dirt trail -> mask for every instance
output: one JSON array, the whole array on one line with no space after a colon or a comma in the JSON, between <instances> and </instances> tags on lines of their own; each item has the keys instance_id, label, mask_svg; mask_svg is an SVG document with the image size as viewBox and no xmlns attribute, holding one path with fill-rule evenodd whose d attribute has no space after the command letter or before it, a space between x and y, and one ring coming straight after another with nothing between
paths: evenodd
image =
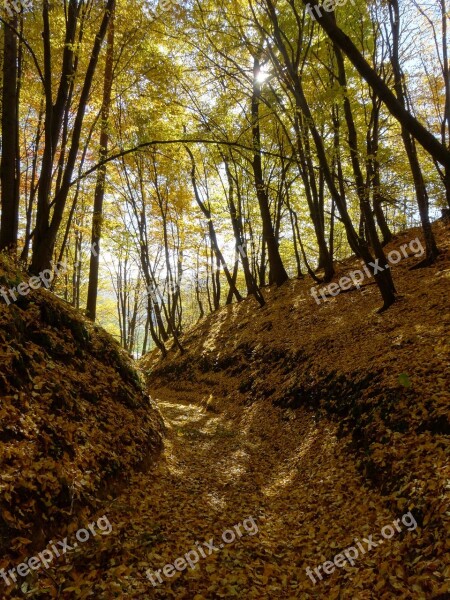
<instances>
[{"instance_id":1,"label":"dirt trail","mask_svg":"<svg viewBox=\"0 0 450 600\"><path fill-rule=\"evenodd\" d=\"M418 532L410 532L402 525L402 532L358 558L354 568L338 568L315 585L304 571L308 565L312 569L370 534L379 539L381 529L408 510L393 514L386 510L383 499L367 487L357 472L354 458L345 451L345 443L336 438L334 425L324 421L316 423L312 414L299 410L290 414L262 404L236 410L232 417L208 412L200 404L188 402L184 394L158 390L156 397L166 422L167 436L161 461L147 473L134 476L124 492L105 509L114 529L91 558L95 562L100 560L103 583L95 587L98 598L171 598L195 600L234 597L248 599L340 598L347 599L426 598L408 580L407 544L413 544ZM207 558L201 557L195 569L188 568L170 578L162 576L164 582L154 586L144 575L148 567L154 572L194 549L196 541L202 544ZM241 527L242 537L220 549L223 532L245 522ZM217 550L211 550L204 544L212 539ZM253 518L259 530L256 534L249 517Z\"/></svg>"}]
</instances>

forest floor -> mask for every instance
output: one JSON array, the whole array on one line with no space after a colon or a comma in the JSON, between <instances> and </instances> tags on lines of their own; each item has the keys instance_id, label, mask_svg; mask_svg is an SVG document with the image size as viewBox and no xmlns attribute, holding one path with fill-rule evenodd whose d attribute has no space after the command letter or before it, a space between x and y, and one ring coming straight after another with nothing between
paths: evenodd
<instances>
[{"instance_id":1,"label":"forest floor","mask_svg":"<svg viewBox=\"0 0 450 600\"><path fill-rule=\"evenodd\" d=\"M161 461L147 472L132 476L123 492L103 505L103 509L113 528L112 533L68 556L70 565L67 569L58 561L46 572L49 578L46 598L121 598L125 599L166 598L197 600L221 598L268 599L366 599L417 598L448 597L443 574L427 572L417 576L408 548L416 543L420 533L408 518L390 539L383 539L380 532L407 511L392 512L388 509L384 498L366 483L357 470L354 457L336 434L337 426L325 419L318 423L312 414L300 409L293 418L288 419L280 408L257 404L235 410L232 417L213 413L184 393L158 391L159 403L166 422L167 435ZM358 539L367 551L354 558L354 568L348 564L328 576L320 569L322 582L317 575L315 585L304 570L309 566L312 570L350 546L355 546ZM200 542L206 557L197 552L198 561L193 570L188 566L182 571L169 570L170 578L161 573L162 584L155 573L187 554L196 561L196 542ZM369 550L367 542L371 535L377 546ZM149 568L155 585L145 576ZM241 537L234 528L240 524Z\"/></svg>"},{"instance_id":2,"label":"forest floor","mask_svg":"<svg viewBox=\"0 0 450 600\"><path fill-rule=\"evenodd\" d=\"M414 568L414 557L407 549L416 544L420 533L408 518L388 541L380 535L381 530L407 512L407 507L394 513L386 505L386 499L364 481L345 442L336 436L337 426L325 419L318 423L312 413L300 409L289 420L281 409L260 404L236 409L232 417L209 412L195 398L160 389L158 393L159 403L167 424L167 436L162 460L150 473L134 477L126 493L119 497L107 511L115 531L107 541L115 550L110 553L120 567L103 572L105 591L101 598L115 597L111 593L116 588L121 598L171 598L197 600L221 598L266 599L374 599L447 597L448 585L442 573L431 574L433 567L419 575ZM349 564L327 576L320 570L322 581L314 573L316 584L304 571L309 566L311 570L358 541L371 538L378 546L355 558L353 569ZM196 548L196 542L202 543L207 558L201 557L193 570L189 567L169 578L161 574L162 584L154 573ZM149 567L155 586L143 577ZM224 544L222 539L233 540L230 530L235 532L236 541ZM242 536L238 536L234 527L240 524ZM206 542L215 547L210 556Z\"/></svg>"},{"instance_id":3,"label":"forest floor","mask_svg":"<svg viewBox=\"0 0 450 600\"><path fill-rule=\"evenodd\" d=\"M46 574L59 586L49 584L47 598L94 598L212 600L216 598L271 599L305 599L309 598L367 600L448 598L448 579L431 565L419 575L414 568L415 557L408 549L417 545L421 534L409 518L398 524L402 531L385 531L392 539L384 539L380 531L407 512L407 507L394 513L387 507L385 498L365 481L359 472L345 441L337 437L337 425L323 418L319 423L312 413L301 409L288 418L282 409L259 403L234 409L233 416L213 413L183 392L159 389L158 398L167 428L164 451L159 462L147 472L132 476L123 492L103 505L103 509L113 527L111 534L71 555L67 572L56 562ZM304 569L313 569L351 546L356 547L359 539L366 552L354 558L354 567L348 564L327 576L321 567L315 585ZM168 569L169 577L160 572L162 584L155 573L187 554L196 565L178 572ZM196 541L200 543L206 557L197 551ZM370 536L377 546L367 549ZM155 586L145 575L149 568ZM234 528L240 524L241 537Z\"/></svg>"},{"instance_id":4,"label":"forest floor","mask_svg":"<svg viewBox=\"0 0 450 600\"><path fill-rule=\"evenodd\" d=\"M208 577L206 567L197 585L189 586L186 572L173 585L182 599L184 589L197 591L209 600L222 597L262 598L450 599L450 431L449 330L450 225L441 221L433 224L441 254L432 268L410 270L421 259L411 252L422 232L414 228L395 237L385 250L387 254L408 245L409 255L391 268L399 300L382 316L376 312L382 303L376 286L367 278L360 289L354 289L316 304L312 296L310 278L263 290L268 304L260 310L253 299L226 307L202 320L182 337L185 354L173 351L162 361L156 352L140 361L155 399L187 410L212 412L217 420L229 419L217 432L236 432L209 442L200 434L193 439L194 453L183 459L186 476L200 468L200 495L193 492L191 501L203 515L216 494L223 502L223 508L200 525L189 522L190 540L200 538L203 531L220 536L221 528L232 526L248 514L256 518L261 533L240 542L247 551L241 561L233 545L227 546L227 556L215 555ZM314 569L370 535L382 544L359 556L353 567L325 565L330 574L320 580ZM379 533L410 512L418 526L411 532L402 525L388 541ZM352 256L337 264L335 281L361 266ZM311 567L315 584L304 570ZM171 559L164 554L163 565Z\"/></svg>"}]
</instances>

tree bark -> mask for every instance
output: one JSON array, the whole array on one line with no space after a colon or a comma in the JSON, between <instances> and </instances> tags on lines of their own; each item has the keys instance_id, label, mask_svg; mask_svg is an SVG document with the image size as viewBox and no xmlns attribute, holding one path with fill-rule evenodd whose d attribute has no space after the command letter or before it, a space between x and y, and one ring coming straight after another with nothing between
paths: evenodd
<instances>
[{"instance_id":1,"label":"tree bark","mask_svg":"<svg viewBox=\"0 0 450 600\"><path fill-rule=\"evenodd\" d=\"M17 100L18 86L18 47L16 35L12 29L17 27L17 15L13 15L8 22L12 26L4 25L3 89L2 94L2 152L0 168L1 200L0 250L15 250L17 246L19 215L19 203L17 162L18 144L18 104Z\"/></svg>"},{"instance_id":2,"label":"tree bark","mask_svg":"<svg viewBox=\"0 0 450 600\"><path fill-rule=\"evenodd\" d=\"M270 273L269 278L271 283L274 283L279 286L288 280L288 275L285 269L280 255L277 241L275 235L270 210L268 197L264 181L263 175L261 153L261 139L259 117L259 111L261 92L261 85L258 81L258 76L260 69L260 60L255 55L253 67L252 121L253 149L253 159L252 163L256 190L261 216L263 228L263 237L267 247L269 262Z\"/></svg>"},{"instance_id":3,"label":"tree bark","mask_svg":"<svg viewBox=\"0 0 450 600\"><path fill-rule=\"evenodd\" d=\"M96 317L99 273L100 251L100 244L102 232L103 206L105 193L106 173L107 165L105 164L98 169L94 200L94 204L92 222L91 243L90 264L86 316L95 322ZM105 67L103 98L101 112L101 125L99 158L100 162L107 157L109 140L109 120L113 78L114 43L115 33L114 13L115 7L113 5L109 26Z\"/></svg>"}]
</instances>

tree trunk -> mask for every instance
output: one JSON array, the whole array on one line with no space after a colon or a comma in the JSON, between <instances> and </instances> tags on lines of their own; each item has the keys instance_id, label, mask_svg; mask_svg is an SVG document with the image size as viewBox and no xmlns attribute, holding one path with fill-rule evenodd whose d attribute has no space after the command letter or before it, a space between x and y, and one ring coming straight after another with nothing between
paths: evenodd
<instances>
[{"instance_id":1,"label":"tree trunk","mask_svg":"<svg viewBox=\"0 0 450 600\"><path fill-rule=\"evenodd\" d=\"M301 270L301 265L300 254L298 248L297 234L298 226L298 220L297 215L290 205L289 197L287 197L287 206L289 213L292 232L293 237L294 253L296 262L297 272L297 278L301 280L304 276Z\"/></svg>"},{"instance_id":2,"label":"tree trunk","mask_svg":"<svg viewBox=\"0 0 450 600\"><path fill-rule=\"evenodd\" d=\"M417 200L426 246L426 258L419 265L424 266L432 264L439 253L435 240L429 216L429 199L418 156L415 140L403 122L400 122L402 139L403 141L413 177ZM391 62L394 74L394 88L399 103L406 109L407 103L403 74L401 68L399 56L400 36L400 16L398 0L388 0L389 4L389 10L393 39L391 54Z\"/></svg>"},{"instance_id":3,"label":"tree trunk","mask_svg":"<svg viewBox=\"0 0 450 600\"><path fill-rule=\"evenodd\" d=\"M392 235L385 216L382 205L383 198L381 192L381 187L380 166L378 158L379 144L379 125L380 103L378 98L374 92L372 92L372 107L370 123L367 133L367 161L366 165L368 185L371 185L373 197L373 208L375 216L383 238L383 246L388 244L392 239Z\"/></svg>"},{"instance_id":4,"label":"tree trunk","mask_svg":"<svg viewBox=\"0 0 450 600\"><path fill-rule=\"evenodd\" d=\"M324 275L323 280L326 282L331 281L334 273L333 262L325 239L324 216L320 211L320 201L319 196L311 153L310 141L308 137L308 128L303 119L301 108L296 101L296 112L294 120L294 127L296 134L297 151L298 155L297 162L304 186L306 199L308 204L310 216L312 221L319 250L319 259L318 263L324 270Z\"/></svg>"},{"instance_id":5,"label":"tree trunk","mask_svg":"<svg viewBox=\"0 0 450 600\"><path fill-rule=\"evenodd\" d=\"M343 56L337 45L333 45L338 66L338 80L343 90L344 95L343 99L345 120L346 120L348 136L348 142L354 176L361 209L370 242L376 257L383 266L388 264L382 245L379 239L373 214L370 203L369 190L365 184L359 159L358 150L358 137L352 109L350 101L348 97L347 80ZM385 269L379 278L385 280L386 287L391 287L393 293L395 293L395 288L390 269Z\"/></svg>"},{"instance_id":6,"label":"tree trunk","mask_svg":"<svg viewBox=\"0 0 450 600\"><path fill-rule=\"evenodd\" d=\"M106 173L106 164L99 167L97 174L97 181L95 190L92 223L91 243L90 264L86 316L94 322L96 318L97 302L99 272L100 250L100 244L102 231L103 209L103 205L105 193ZM109 25L104 80L103 98L101 112L101 129L100 138L99 161L100 162L107 158L108 153L109 135L109 119L111 100L113 78L114 44L115 30L114 17L114 9L113 7Z\"/></svg>"},{"instance_id":7,"label":"tree trunk","mask_svg":"<svg viewBox=\"0 0 450 600\"><path fill-rule=\"evenodd\" d=\"M231 173L228 162L224 159L229 188L228 199L228 203L235 241L235 246L237 257L240 255L243 267L247 290L248 295L253 295L260 305L264 307L265 301L259 289L251 271L249 259L247 255L242 220L241 201L238 181L236 181L238 199L239 201L240 209L238 212L234 198L234 180Z\"/></svg>"},{"instance_id":8,"label":"tree trunk","mask_svg":"<svg viewBox=\"0 0 450 600\"><path fill-rule=\"evenodd\" d=\"M220 289L219 269L221 264L229 286L237 301L239 302L243 299L236 286L230 273L218 244L216 233L212 219L210 210L201 199L197 184L195 159L193 154L189 148L185 146L186 150L190 157L192 166L191 175L191 179L194 191L196 201L199 207L208 221L208 229L212 250L216 258L217 263L216 282L216 290ZM216 300L218 295L216 294ZM216 306L216 311L218 307Z\"/></svg>"},{"instance_id":9,"label":"tree trunk","mask_svg":"<svg viewBox=\"0 0 450 600\"><path fill-rule=\"evenodd\" d=\"M42 127L44 115L44 104L42 100L39 113L38 124L35 138L33 152L32 169L30 181L30 188L26 211L26 221L24 247L23 247L20 260L27 264L28 259L32 234L32 229L33 207L38 187L38 168L37 168L40 149L40 143L42 135Z\"/></svg>"},{"instance_id":10,"label":"tree trunk","mask_svg":"<svg viewBox=\"0 0 450 600\"><path fill-rule=\"evenodd\" d=\"M277 241L275 237L270 211L269 201L263 177L261 153L261 140L259 118L259 111L261 92L261 86L258 80L258 76L260 69L260 62L258 58L254 56L253 73L252 116L253 150L253 159L252 163L256 190L261 216L263 228L263 237L267 247L269 261L270 273L269 278L271 283L274 283L279 286L288 280L288 275L285 269L280 255Z\"/></svg>"},{"instance_id":11,"label":"tree trunk","mask_svg":"<svg viewBox=\"0 0 450 600\"><path fill-rule=\"evenodd\" d=\"M4 24L3 88L2 95L2 152L0 168L1 198L0 250L16 250L17 244L19 216L19 205L17 161L18 145L18 104L17 100L18 86L18 48L16 35L11 27L17 28L17 15L13 15L9 21L10 26Z\"/></svg>"}]
</instances>

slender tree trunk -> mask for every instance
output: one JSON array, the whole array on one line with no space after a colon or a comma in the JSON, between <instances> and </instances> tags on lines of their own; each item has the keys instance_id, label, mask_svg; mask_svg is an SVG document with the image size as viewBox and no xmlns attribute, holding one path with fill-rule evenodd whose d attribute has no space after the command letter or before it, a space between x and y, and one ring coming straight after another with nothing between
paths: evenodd
<instances>
[{"instance_id":1,"label":"slender tree trunk","mask_svg":"<svg viewBox=\"0 0 450 600\"><path fill-rule=\"evenodd\" d=\"M388 244L392 239L393 236L386 219L382 205L383 199L381 192L381 187L380 166L378 158L378 136L379 132L378 123L378 114L374 114L373 132L368 131L367 150L368 155L367 166L367 173L368 185L371 185L373 197L373 210L383 238L383 246ZM378 106L374 110L378 111Z\"/></svg>"},{"instance_id":2,"label":"slender tree trunk","mask_svg":"<svg viewBox=\"0 0 450 600\"><path fill-rule=\"evenodd\" d=\"M145 356L147 352L147 348L149 335L150 324L149 323L150 318L150 313L147 312L146 323L145 321L144 332L144 338L142 346L142 356Z\"/></svg>"},{"instance_id":3,"label":"slender tree trunk","mask_svg":"<svg viewBox=\"0 0 450 600\"><path fill-rule=\"evenodd\" d=\"M134 295L133 306L131 314L129 320L128 339L127 346L130 353L132 353L135 347L136 341L136 327L137 323L138 309L140 290L140 283L139 279L137 283L134 287Z\"/></svg>"},{"instance_id":4,"label":"slender tree trunk","mask_svg":"<svg viewBox=\"0 0 450 600\"><path fill-rule=\"evenodd\" d=\"M432 264L439 253L435 240L429 216L429 199L423 175L418 156L416 144L414 138L404 123L400 121L401 129L401 133L414 182L417 200L426 246L426 257L418 266L424 266ZM406 92L403 75L401 68L399 56L400 36L400 16L398 0L388 0L393 40L392 42L391 61L394 74L394 88L399 103L406 109L407 103Z\"/></svg>"},{"instance_id":5,"label":"slender tree trunk","mask_svg":"<svg viewBox=\"0 0 450 600\"><path fill-rule=\"evenodd\" d=\"M92 222L91 243L90 264L86 316L94 322L96 318L99 272L100 252L100 244L102 232L103 208L106 178L106 164L100 167L97 173L97 180L94 198L94 204ZM115 26L114 19L114 7L113 7L109 25L104 80L103 98L101 112L101 128L100 139L99 162L107 158L109 141L109 119L113 79Z\"/></svg>"},{"instance_id":6,"label":"slender tree trunk","mask_svg":"<svg viewBox=\"0 0 450 600\"><path fill-rule=\"evenodd\" d=\"M359 159L358 148L358 137L351 104L348 95L347 80L343 56L337 45L333 45L338 66L338 80L343 90L344 96L343 102L344 106L344 113L347 126L349 151L361 209L370 242L376 258L383 267L388 264L382 245L379 239L374 218L371 207L369 190L365 184ZM390 269L386 268L381 274L379 278L384 280L386 287L390 287L395 294L395 287L392 278Z\"/></svg>"},{"instance_id":7,"label":"slender tree trunk","mask_svg":"<svg viewBox=\"0 0 450 600\"><path fill-rule=\"evenodd\" d=\"M261 241L261 250L260 261L258 271L259 285L260 289L266 285L266 273L267 269L266 252L266 244L264 236Z\"/></svg>"},{"instance_id":8,"label":"slender tree trunk","mask_svg":"<svg viewBox=\"0 0 450 600\"><path fill-rule=\"evenodd\" d=\"M199 308L200 315L199 316L199 320L203 318L205 314L203 304L201 300L200 286L199 281L199 255L197 252L197 268L195 278L195 290L196 298Z\"/></svg>"},{"instance_id":9,"label":"slender tree trunk","mask_svg":"<svg viewBox=\"0 0 450 600\"><path fill-rule=\"evenodd\" d=\"M288 275L285 269L280 255L277 241L274 233L274 229L270 212L269 201L263 176L261 152L261 138L259 116L259 110L261 94L261 85L258 80L260 68L260 62L258 57L254 57L253 72L252 117L253 149L253 170L256 190L261 216L263 227L263 237L267 246L270 270L270 281L279 286L288 280Z\"/></svg>"},{"instance_id":10,"label":"slender tree trunk","mask_svg":"<svg viewBox=\"0 0 450 600\"><path fill-rule=\"evenodd\" d=\"M324 270L324 275L323 280L326 282L331 281L334 273L333 262L326 242L324 224L324 215L320 213L320 207L319 192L317 185L311 153L311 149L307 125L304 121L300 105L296 101L296 112L294 120L294 128L296 133L297 151L298 157L297 162L304 186L306 198L319 250L319 259L318 263Z\"/></svg>"},{"instance_id":11,"label":"slender tree trunk","mask_svg":"<svg viewBox=\"0 0 450 600\"><path fill-rule=\"evenodd\" d=\"M287 197L287 207L289 211L292 233L293 237L294 253L296 262L297 270L297 278L300 279L304 277L301 269L301 265L300 254L298 249L297 232L298 224L298 220L297 216L295 212L291 207L289 197Z\"/></svg>"},{"instance_id":12,"label":"slender tree trunk","mask_svg":"<svg viewBox=\"0 0 450 600\"><path fill-rule=\"evenodd\" d=\"M32 231L33 208L37 190L38 189L37 176L37 166L40 149L40 145L42 134L42 127L44 115L44 103L41 101L36 135L34 143L29 195L27 204L26 215L25 240L21 255L21 260L25 263L27 263L29 254Z\"/></svg>"},{"instance_id":13,"label":"slender tree trunk","mask_svg":"<svg viewBox=\"0 0 450 600\"><path fill-rule=\"evenodd\" d=\"M21 160L20 137L19 123L20 105L22 84L24 60L23 59L23 42L21 39L18 44L18 56L17 60L18 64L17 69L16 107L17 122L16 133L16 142L15 149L16 155L15 159L16 165L15 174L16 172L15 183L16 187L15 194L17 205L17 209L19 212L21 184ZM23 17L21 14L20 19L20 33L22 37L24 24Z\"/></svg>"},{"instance_id":14,"label":"slender tree trunk","mask_svg":"<svg viewBox=\"0 0 450 600\"><path fill-rule=\"evenodd\" d=\"M233 285L236 287L237 281L237 277L239 269L239 261L238 254L236 251L235 256L235 261L233 269L232 276ZM225 303L226 305L230 305L232 303L233 299L233 292L231 288L230 288L228 292L227 298Z\"/></svg>"},{"instance_id":15,"label":"slender tree trunk","mask_svg":"<svg viewBox=\"0 0 450 600\"><path fill-rule=\"evenodd\" d=\"M161 352L164 359L167 355L167 350L164 344L159 337L155 328L153 321L153 304L150 298L149 298L147 310L148 318L148 322L150 329L150 334L152 339L156 346Z\"/></svg>"},{"instance_id":16,"label":"slender tree trunk","mask_svg":"<svg viewBox=\"0 0 450 600\"><path fill-rule=\"evenodd\" d=\"M18 89L18 48L16 35L10 27L17 28L18 18L15 13L7 22L12 26L4 25L3 30L4 38L2 109L2 152L0 168L1 200L0 251L6 249L15 251L17 246L19 215L19 203L17 161L18 151L18 103L17 99Z\"/></svg>"},{"instance_id":17,"label":"slender tree trunk","mask_svg":"<svg viewBox=\"0 0 450 600\"><path fill-rule=\"evenodd\" d=\"M239 212L234 201L234 181L228 163L225 159L225 165L228 183L228 203L235 241L235 246L237 258L240 256L242 262L248 295L253 295L260 305L264 307L265 301L252 274L249 259L246 250L242 220L242 214L241 210L242 202L240 196L239 186L236 180L237 193L240 207ZM238 266L238 260L235 265ZM234 282L236 281L234 275ZM236 272L237 277L237 269Z\"/></svg>"},{"instance_id":18,"label":"slender tree trunk","mask_svg":"<svg viewBox=\"0 0 450 600\"><path fill-rule=\"evenodd\" d=\"M75 236L74 261L73 267L72 280L72 304L77 310L80 306L80 285L81 279L82 239L81 228L77 229Z\"/></svg>"},{"instance_id":19,"label":"slender tree trunk","mask_svg":"<svg viewBox=\"0 0 450 600\"><path fill-rule=\"evenodd\" d=\"M366 164L368 186L370 185L372 189L373 199L373 208L377 223L383 237L383 246L389 243L392 239L392 235L385 216L382 205L383 198L381 192L381 187L380 166L378 158L379 146L379 128L380 102L376 95L373 91L371 94L372 102L372 107L370 123L367 132L367 139L366 143L368 156Z\"/></svg>"}]
</instances>

